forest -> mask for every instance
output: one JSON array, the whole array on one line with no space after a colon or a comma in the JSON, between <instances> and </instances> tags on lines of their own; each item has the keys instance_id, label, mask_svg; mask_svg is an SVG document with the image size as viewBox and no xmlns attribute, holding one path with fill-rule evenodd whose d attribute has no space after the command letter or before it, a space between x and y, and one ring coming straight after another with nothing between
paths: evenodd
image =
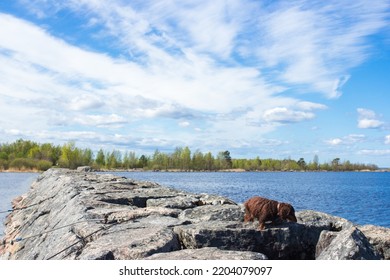
<instances>
[{"instance_id":1,"label":"forest","mask_svg":"<svg viewBox=\"0 0 390 280\"><path fill-rule=\"evenodd\" d=\"M62 145L56 145L49 143L38 143L28 140L19 139L12 143L6 143L0 144L0 171L44 171L52 167L58 167L74 169L80 166L90 166L97 170L133 170L172 171L222 171L226 170L253 171L348 171L377 170L378 166L372 164L352 163L348 160L342 161L336 157L332 161L320 163L318 156L314 155L313 160L306 162L304 158L295 159L276 159L255 157L250 159L240 158L232 158L228 150L224 150L214 155L210 152L204 153L199 150L192 152L189 147L177 147L170 153L161 152L157 148L154 153L149 155L144 154L138 155L133 151L121 151L117 150L107 151L101 149L95 152L88 148L83 149L76 146L75 142L69 142Z\"/></svg>"}]
</instances>

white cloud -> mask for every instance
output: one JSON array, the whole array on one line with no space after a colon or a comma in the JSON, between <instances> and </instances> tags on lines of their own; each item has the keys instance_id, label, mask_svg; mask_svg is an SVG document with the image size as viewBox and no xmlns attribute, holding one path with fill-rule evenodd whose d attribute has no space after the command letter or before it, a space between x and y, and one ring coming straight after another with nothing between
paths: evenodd
<instances>
[{"instance_id":1,"label":"white cloud","mask_svg":"<svg viewBox=\"0 0 390 280\"><path fill-rule=\"evenodd\" d=\"M386 135L385 138L385 142L384 143L388 145L390 145L390 135Z\"/></svg>"},{"instance_id":2,"label":"white cloud","mask_svg":"<svg viewBox=\"0 0 390 280\"><path fill-rule=\"evenodd\" d=\"M234 40L238 33L241 26L239 19L236 15L241 12L240 5L242 1L229 1L229 2L217 0L218 1L196 1L183 3L167 1L159 1L146 10L146 13L155 15L152 24L156 26L162 24L164 30L177 37L183 37L187 40L183 40L178 43L184 47L190 47L199 52L212 53L220 57L225 58L229 57L234 47ZM169 22L177 22L178 25L172 26ZM180 25L180 29L176 28Z\"/></svg>"},{"instance_id":3,"label":"white cloud","mask_svg":"<svg viewBox=\"0 0 390 280\"><path fill-rule=\"evenodd\" d=\"M339 138L335 138L327 140L324 142L331 146L346 145L351 145L357 143L359 143L365 141L366 137L365 135L361 134L352 134Z\"/></svg>"},{"instance_id":4,"label":"white cloud","mask_svg":"<svg viewBox=\"0 0 390 280\"><path fill-rule=\"evenodd\" d=\"M327 108L325 105L317 103L305 101L299 101L291 99L287 99L278 101L286 106L278 106L271 108L264 109L262 115L258 117L261 122L266 122L261 125L275 125L293 123L300 122L313 119L315 115L314 111L319 110L323 110Z\"/></svg>"},{"instance_id":5,"label":"white cloud","mask_svg":"<svg viewBox=\"0 0 390 280\"><path fill-rule=\"evenodd\" d=\"M362 119L358 121L358 127L361 128L365 129L370 128L380 128L383 124L384 123L378 120L372 119Z\"/></svg>"},{"instance_id":6,"label":"white cloud","mask_svg":"<svg viewBox=\"0 0 390 280\"><path fill-rule=\"evenodd\" d=\"M304 1L290 1L283 4L278 3L278 9L274 9L270 14L261 15L258 20L262 30L262 43L258 48L258 57L266 63L272 69L278 68L280 75L280 79L286 83L307 86L311 89L322 93L331 98L340 96L342 85L349 79L348 70L365 60L367 56L367 50L366 37L387 25L385 11L389 8L389 3L379 2L374 3L361 0L348 5L339 1L327 1L326 5Z\"/></svg>"},{"instance_id":7,"label":"white cloud","mask_svg":"<svg viewBox=\"0 0 390 280\"><path fill-rule=\"evenodd\" d=\"M358 108L357 111L359 115L359 118L366 119L375 119L376 117L376 113L374 111L367 109L362 108Z\"/></svg>"},{"instance_id":8,"label":"white cloud","mask_svg":"<svg viewBox=\"0 0 390 280\"><path fill-rule=\"evenodd\" d=\"M2 63L0 79L0 94L6 94L6 106L16 102L23 113L19 112L17 117L5 110L0 113L2 119L14 119L4 124L4 128L18 127L22 130L29 130L32 125L41 130L50 130L52 126L66 126L70 129L76 129L75 125L119 127L125 125L127 120L137 120L166 118L168 119L199 118L209 125L208 133L220 133L226 139L233 139L232 132L241 129L243 138L267 132L270 128L254 131L251 127L245 131L245 118L241 117L233 124L217 123L215 117L221 114L227 114L238 109L242 115L248 114L242 108L255 108L261 113L269 104L276 105L280 104L287 105L298 101L294 99L272 97L273 93L278 92L273 86L265 83L256 69L245 67L217 67L212 61L187 49L185 56L178 59L169 58L162 64L151 63L150 68L125 60L113 59L106 55L80 49L52 36L41 28L11 16L2 14L0 18L0 49L0 59ZM41 111L28 114L29 122L17 119L26 118L26 112L34 109L32 100L39 100L40 105L35 110ZM166 137L177 139L175 134ZM150 138L150 133L141 136ZM18 100L26 100L21 104Z\"/></svg>"},{"instance_id":9,"label":"white cloud","mask_svg":"<svg viewBox=\"0 0 390 280\"><path fill-rule=\"evenodd\" d=\"M353 143L351 144L355 143L362 142L366 139L366 136L362 134L351 134L349 135L345 137L344 137L346 142L349 143Z\"/></svg>"},{"instance_id":10,"label":"white cloud","mask_svg":"<svg viewBox=\"0 0 390 280\"><path fill-rule=\"evenodd\" d=\"M362 108L358 108L357 110L358 114L358 128L369 129L373 129L380 128L382 127L384 123L382 121L378 120L378 117L374 111L367 109Z\"/></svg>"},{"instance_id":11,"label":"white cloud","mask_svg":"<svg viewBox=\"0 0 390 280\"><path fill-rule=\"evenodd\" d=\"M82 125L87 126L107 127L112 126L120 127L127 123L126 119L116 114L112 114L110 115L85 115L77 117L74 118L74 121Z\"/></svg>"},{"instance_id":12,"label":"white cloud","mask_svg":"<svg viewBox=\"0 0 390 280\"><path fill-rule=\"evenodd\" d=\"M6 130L5 133L6 133L13 136L19 136L23 135L23 132L21 130L17 129L8 129L10 130Z\"/></svg>"},{"instance_id":13,"label":"white cloud","mask_svg":"<svg viewBox=\"0 0 390 280\"><path fill-rule=\"evenodd\" d=\"M343 142L343 140L339 138L334 138L332 139L326 140L325 142L330 145L334 146L339 145Z\"/></svg>"},{"instance_id":14,"label":"white cloud","mask_svg":"<svg viewBox=\"0 0 390 280\"><path fill-rule=\"evenodd\" d=\"M327 109L327 106L326 106L322 104L316 103L305 101L301 101L296 104L296 107L302 110L309 111L322 109L321 110Z\"/></svg>"},{"instance_id":15,"label":"white cloud","mask_svg":"<svg viewBox=\"0 0 390 280\"><path fill-rule=\"evenodd\" d=\"M22 131L39 130L53 136L60 125L71 131L83 130L86 126L93 131L86 132L85 136L109 141L111 137L100 135L99 127L110 127L109 132L121 127L120 136L137 130L139 137L131 143L148 146L171 144L178 140L179 126L196 125L196 136L179 134L183 141L213 145L245 145L247 139L258 139L282 125L314 119L317 111L326 109L326 105L303 100L310 94L321 92L330 98L341 95L342 86L349 78L348 70L365 60L367 53L367 36L374 34L385 25L384 12L388 6L383 3L370 3L360 0L348 5L333 0L325 5L304 1L284 1L267 5L259 1L234 0L230 1L124 1L82 0L56 1L36 0L25 3L28 10L41 19L57 16L58 10L80 18L80 33L85 33L89 40L81 40L77 34L64 34L42 20L40 26L0 12L0 106L11 107L0 111L1 125L4 130L17 128ZM143 121L150 132L141 131ZM362 126L371 127L380 124L371 122ZM108 53L110 48L115 49L115 55ZM107 48L101 51L96 48L103 45ZM297 84L300 92L308 95L297 95ZM71 134L57 134L69 138ZM378 118L364 118L372 121Z\"/></svg>"},{"instance_id":16,"label":"white cloud","mask_svg":"<svg viewBox=\"0 0 390 280\"><path fill-rule=\"evenodd\" d=\"M190 126L190 122L186 121L182 121L177 124L181 127L186 127Z\"/></svg>"},{"instance_id":17,"label":"white cloud","mask_svg":"<svg viewBox=\"0 0 390 280\"><path fill-rule=\"evenodd\" d=\"M69 108L69 109L77 111L80 111L92 109L97 109L103 106L104 102L98 97L94 95L90 94L89 95L85 94L84 95L78 96L74 98L70 101Z\"/></svg>"},{"instance_id":18,"label":"white cloud","mask_svg":"<svg viewBox=\"0 0 390 280\"><path fill-rule=\"evenodd\" d=\"M294 110L289 109L285 107L275 107L277 108L270 109L265 111L263 115L264 120L268 122L285 123L289 123L300 122L306 120L313 119L315 116L315 114L311 112L307 112Z\"/></svg>"},{"instance_id":19,"label":"white cloud","mask_svg":"<svg viewBox=\"0 0 390 280\"><path fill-rule=\"evenodd\" d=\"M367 38L387 26L387 10L390 4L385 1L368 2L364 0L358 0L348 4L335 0L327 1L325 6L321 2L301 1L274 2L268 5L257 2L241 0L191 1L182 2L158 0L151 3L135 2L125 3L121 1L87 0L77 0L67 1L61 4L38 0L34 5L40 8L57 11L59 7L68 8L81 15L88 13L111 36L127 50L132 58L143 63L164 66L169 71L170 65L177 69L176 65L181 65L180 69L186 69L182 59L190 49L198 61L202 54L207 60L221 60L236 64L242 59L254 62L265 71L270 69L278 76L271 78L282 81L290 85L302 85L304 90L321 92L329 97L337 97L341 95L342 87L349 79L348 70L366 59L369 51ZM240 55L238 59L232 55Z\"/></svg>"},{"instance_id":20,"label":"white cloud","mask_svg":"<svg viewBox=\"0 0 390 280\"><path fill-rule=\"evenodd\" d=\"M366 149L358 151L358 154L364 155L375 156L385 156L390 155L390 149Z\"/></svg>"},{"instance_id":21,"label":"white cloud","mask_svg":"<svg viewBox=\"0 0 390 280\"><path fill-rule=\"evenodd\" d=\"M67 44L63 41L53 37L43 30L33 25L4 14L0 20L1 26L8 27L0 29L0 47L13 52L15 57L20 57L19 64L16 68L26 78L29 72L35 74L25 80L31 80L24 94L31 96L32 91L44 96L52 93L78 99L92 91L96 91L107 96L121 97L126 100L130 97L138 96L164 103L163 107L175 104L197 110L207 110L215 112L227 112L237 107L252 105L255 99L270 99L275 90L264 82L256 69L244 67L217 67L212 61L189 50L181 57L172 56L162 50L159 57L152 56L149 68L145 68L144 65L125 60L112 59L106 55L87 51ZM86 82L93 81L92 88L87 89L77 86ZM3 58L8 60L9 64L14 63L14 58L7 55ZM8 79L9 71L3 76L4 80ZM16 84L20 84L15 78L9 77ZM253 96L248 95L248 91L255 92ZM72 104L74 109L79 109L76 104ZM150 113L154 116L159 114Z\"/></svg>"}]
</instances>

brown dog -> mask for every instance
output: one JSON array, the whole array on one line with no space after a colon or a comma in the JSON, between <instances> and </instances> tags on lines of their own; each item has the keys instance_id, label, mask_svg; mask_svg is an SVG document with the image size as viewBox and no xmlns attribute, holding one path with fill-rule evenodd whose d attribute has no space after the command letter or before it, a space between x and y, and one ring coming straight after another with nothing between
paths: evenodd
<instances>
[{"instance_id":1,"label":"brown dog","mask_svg":"<svg viewBox=\"0 0 390 280\"><path fill-rule=\"evenodd\" d=\"M252 221L253 222L256 217L259 221L259 230L263 230L265 227L265 221L273 221L279 218L283 220L289 220L287 221L297 222L295 215L295 211L292 205L287 203L283 203L258 196L255 196L247 200L244 204L245 210L244 222Z\"/></svg>"}]
</instances>

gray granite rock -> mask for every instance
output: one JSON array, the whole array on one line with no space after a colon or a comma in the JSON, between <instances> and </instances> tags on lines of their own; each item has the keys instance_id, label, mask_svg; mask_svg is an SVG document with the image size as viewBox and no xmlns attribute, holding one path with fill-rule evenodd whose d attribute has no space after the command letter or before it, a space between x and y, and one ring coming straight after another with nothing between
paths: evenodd
<instances>
[{"instance_id":1,"label":"gray granite rock","mask_svg":"<svg viewBox=\"0 0 390 280\"><path fill-rule=\"evenodd\" d=\"M212 222L201 222L194 224L178 226L174 229L182 243L184 248L191 249L209 247L216 247L223 250L246 251L250 251L262 253L271 259L314 259L315 248L319 235L319 231L313 231L312 229L301 224L287 222L280 225L269 227L262 231L258 231L256 224L242 224L241 222L227 221L214 221Z\"/></svg>"},{"instance_id":2,"label":"gray granite rock","mask_svg":"<svg viewBox=\"0 0 390 280\"><path fill-rule=\"evenodd\" d=\"M64 169L51 169L40 175L25 195L15 198L12 203L14 211L7 216L5 234L0 247L0 259L173 259L315 259L316 255L320 259L373 259L381 257L377 250L389 259L389 229L382 228L362 227L364 234L349 221L323 213L309 210L297 212L298 223L284 222L267 224L265 230L257 231L257 222L243 223L244 209L229 199L218 195L196 194L162 186L152 182L138 181L105 173L94 173L85 166L75 171Z\"/></svg>"},{"instance_id":3,"label":"gray granite rock","mask_svg":"<svg viewBox=\"0 0 390 280\"><path fill-rule=\"evenodd\" d=\"M331 236L328 234L323 234L319 242L325 242L325 245L321 246L322 250L319 253L316 259L319 260L379 260L382 258L378 251L371 245L363 233L359 229L352 227L336 234Z\"/></svg>"},{"instance_id":4,"label":"gray granite rock","mask_svg":"<svg viewBox=\"0 0 390 280\"><path fill-rule=\"evenodd\" d=\"M330 215L326 213L310 210L305 210L301 211L296 211L296 215L298 222L309 226L325 230L332 231L339 231L350 228L350 227L354 226L352 222L340 217Z\"/></svg>"},{"instance_id":5,"label":"gray granite rock","mask_svg":"<svg viewBox=\"0 0 390 280\"><path fill-rule=\"evenodd\" d=\"M206 205L184 210L180 213L179 218L183 220L191 221L192 223L196 223L204 221L242 221L244 216L243 210L241 206L230 204L218 204L216 205Z\"/></svg>"},{"instance_id":6,"label":"gray granite rock","mask_svg":"<svg viewBox=\"0 0 390 280\"><path fill-rule=\"evenodd\" d=\"M323 230L320 235L318 242L317 242L315 255L316 259L317 259L322 252L323 251L327 248L329 247L329 246L336 237L337 237L338 233L339 232L334 232L326 230Z\"/></svg>"},{"instance_id":7,"label":"gray granite rock","mask_svg":"<svg viewBox=\"0 0 390 280\"><path fill-rule=\"evenodd\" d=\"M246 251L237 251L221 250L217 248L209 247L197 249L185 249L177 251L173 251L168 253L158 253L144 259L147 260L265 260L269 258L263 254L254 252Z\"/></svg>"},{"instance_id":8,"label":"gray granite rock","mask_svg":"<svg viewBox=\"0 0 390 280\"><path fill-rule=\"evenodd\" d=\"M390 260L390 228L381 227L377 226L370 225L366 225L364 226L360 226L359 228L367 238L368 240L374 247L376 249L383 255L384 259L389 260Z\"/></svg>"}]
</instances>

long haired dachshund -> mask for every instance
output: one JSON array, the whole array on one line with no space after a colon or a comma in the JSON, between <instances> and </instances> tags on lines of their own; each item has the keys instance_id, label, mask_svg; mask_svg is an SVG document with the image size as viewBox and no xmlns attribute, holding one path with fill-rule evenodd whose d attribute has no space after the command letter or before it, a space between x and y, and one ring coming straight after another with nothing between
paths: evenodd
<instances>
[{"instance_id":1,"label":"long haired dachshund","mask_svg":"<svg viewBox=\"0 0 390 280\"><path fill-rule=\"evenodd\" d=\"M255 196L247 200L244 204L245 210L244 222L252 221L253 222L256 217L259 222L259 230L263 230L265 227L265 221L273 221L279 218L282 220L297 222L293 206L287 203L284 203L257 196Z\"/></svg>"}]
</instances>

